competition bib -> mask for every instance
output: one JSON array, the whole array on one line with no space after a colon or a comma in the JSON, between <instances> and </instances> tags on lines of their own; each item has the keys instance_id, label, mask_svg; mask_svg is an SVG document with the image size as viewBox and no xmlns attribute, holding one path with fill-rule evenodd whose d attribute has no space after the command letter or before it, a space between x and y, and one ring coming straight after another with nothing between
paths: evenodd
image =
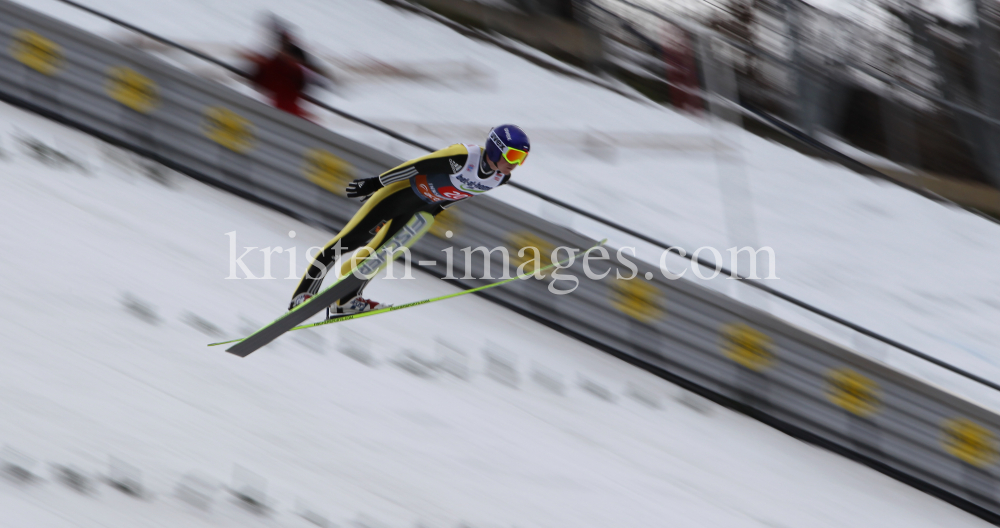
<instances>
[{"instance_id":1,"label":"competition bib","mask_svg":"<svg viewBox=\"0 0 1000 528\"><path fill-rule=\"evenodd\" d=\"M413 178L411 186L420 197L429 203L452 202L469 198L496 188L502 181L504 176L498 172L486 179L479 179L478 174L478 167L481 160L481 148L476 145L466 144L468 156L465 166L460 166L452 160L451 164L453 170L452 174L417 175Z\"/></svg>"}]
</instances>

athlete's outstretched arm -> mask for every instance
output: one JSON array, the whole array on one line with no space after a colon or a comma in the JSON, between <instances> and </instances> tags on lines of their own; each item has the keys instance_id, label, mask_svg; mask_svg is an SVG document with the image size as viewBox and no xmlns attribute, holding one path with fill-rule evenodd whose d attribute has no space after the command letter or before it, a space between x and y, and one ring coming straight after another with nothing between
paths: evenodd
<instances>
[{"instance_id":1,"label":"athlete's outstretched arm","mask_svg":"<svg viewBox=\"0 0 1000 528\"><path fill-rule=\"evenodd\" d=\"M468 150L463 144L456 144L404 163L380 175L378 179L384 186L395 182L409 179L419 174L450 174L460 171L468 159Z\"/></svg>"},{"instance_id":2,"label":"athlete's outstretched arm","mask_svg":"<svg viewBox=\"0 0 1000 528\"><path fill-rule=\"evenodd\" d=\"M412 178L419 174L448 174L459 171L468 159L468 152L462 144L456 144L421 157L406 162L386 172L375 178L368 178L356 179L349 183L347 189L347 198L361 198L362 203L375 192L385 186Z\"/></svg>"}]
</instances>

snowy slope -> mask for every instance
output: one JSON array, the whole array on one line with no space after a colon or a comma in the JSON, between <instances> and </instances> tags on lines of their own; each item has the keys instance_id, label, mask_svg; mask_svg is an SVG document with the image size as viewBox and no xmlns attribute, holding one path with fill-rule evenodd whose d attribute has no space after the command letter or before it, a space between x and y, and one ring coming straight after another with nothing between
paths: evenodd
<instances>
[{"instance_id":1,"label":"snowy slope","mask_svg":"<svg viewBox=\"0 0 1000 528\"><path fill-rule=\"evenodd\" d=\"M87 137L6 106L0 106L0 221L5 233L0 239L0 444L0 457L10 461L14 452L33 460L42 481L25 487L0 478L0 504L5 526L60 527L209 526L312 526L294 512L309 509L338 525L455 527L460 521L471 527L644 526L702 527L981 526L981 521L889 478L708 403L682 405L683 392L661 380L472 296L412 310L325 327L309 337L289 335L244 360L204 346L211 339L186 322L193 314L233 336L283 310L295 280L228 280L228 232L236 231L239 246L306 248L327 241L327 234L172 173L166 186L146 178L130 158ZM239 507L218 488L209 511L198 510L176 498L173 488L189 471L228 485L236 464L266 479L270 514L261 518ZM150 497L138 501L100 484L91 495L81 495L54 481L49 464L71 465L92 477L105 473L109 455L138 469ZM469 356L473 374L467 381L443 375L423 379L391 364L404 348L429 358L442 335ZM421 275L415 281L376 281L369 293L391 303L419 299L452 287ZM482 349L516 359L524 380L516 389L484 377ZM77 160L87 169L41 163L18 140L35 138ZM375 366L368 366L337 352L338 341L355 340L368 333ZM568 386L560 397L527 378L530 370L544 368ZM616 401L603 401L578 387L580 377L610 388ZM624 395L627 385L640 388L662 404L654 409ZM275 259L273 276L286 277L287 261ZM259 275L263 260L247 257L246 262ZM145 320L124 304L147 306ZM445 326L456 317L467 324Z\"/></svg>"},{"instance_id":2,"label":"snowy slope","mask_svg":"<svg viewBox=\"0 0 1000 528\"><path fill-rule=\"evenodd\" d=\"M690 250L707 245L724 250L735 245L771 246L777 253L778 278L770 285L829 311L992 379L1000 379L1000 299L1000 277L991 271L1000 253L1000 227L958 210L933 203L897 187L859 176L836 165L814 160L724 124L714 126L655 105L632 101L594 86L559 76L486 44L465 38L429 20L368 0L245 0L179 1L160 3L113 0L92 0L87 3L169 37L210 45L259 47L257 22L263 10L271 10L297 24L318 53L343 60L431 69L442 61L467 65L483 73L479 79L418 84L407 79L356 79L334 94L323 95L329 102L367 118L393 123L411 123L420 140L442 146L456 141L481 142L482 138L463 131L513 121L531 130L560 130L593 137L574 146L544 133L535 142L531 161L515 175L519 181ZM613 244L622 245L631 241L531 199L512 189L500 189L497 197L599 238L611 234ZM695 149L606 147L619 134L686 137L710 146L717 138L721 149ZM122 36L123 31L53 0L31 0L32 7L110 37ZM851 346L857 344L853 335L775 304L770 309L800 325ZM328 117L328 125L403 157L420 153L412 148ZM957 385L898 356L875 350L876 357L956 389ZM735 190L726 216L722 181ZM655 263L659 252L640 246L640 256Z\"/></svg>"}]
</instances>

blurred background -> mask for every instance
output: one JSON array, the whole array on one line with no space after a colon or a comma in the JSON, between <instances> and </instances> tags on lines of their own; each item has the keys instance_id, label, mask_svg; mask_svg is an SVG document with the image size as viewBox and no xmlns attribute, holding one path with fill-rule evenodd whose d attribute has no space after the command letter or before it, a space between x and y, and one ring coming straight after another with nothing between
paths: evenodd
<instances>
[{"instance_id":1,"label":"blurred background","mask_svg":"<svg viewBox=\"0 0 1000 528\"><path fill-rule=\"evenodd\" d=\"M1000 523L1000 279L993 271L1000 249L1000 158L995 143L999 121L997 6L983 2L882 2L547 0L220 0L159 3L116 0L0 0L0 264L0 418L0 514L10 526L349 526L360 527L639 526L968 526ZM310 255L343 226L359 206L343 194L346 183L457 142L482 144L491 126L516 122L533 139L532 155L506 187L449 210L415 250L418 259L436 259L448 247L585 247L608 237L607 277L590 281L578 262L579 292L551 296L547 277L435 304L290 334L243 360L205 344L248 334L283 311ZM444 279L443 264L420 265L413 280L376 279L365 293L397 305L488 283ZM458 264L476 277L482 264ZM768 254L728 250L769 247ZM663 268L686 276L668 281Z\"/></svg>"}]
</instances>

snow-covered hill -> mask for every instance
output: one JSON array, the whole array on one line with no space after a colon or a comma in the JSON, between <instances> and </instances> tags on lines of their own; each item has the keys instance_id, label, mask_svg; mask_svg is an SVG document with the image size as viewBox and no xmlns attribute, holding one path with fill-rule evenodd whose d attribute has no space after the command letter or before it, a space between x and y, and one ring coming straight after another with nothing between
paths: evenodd
<instances>
[{"instance_id":1,"label":"snow-covered hill","mask_svg":"<svg viewBox=\"0 0 1000 528\"><path fill-rule=\"evenodd\" d=\"M88 4L170 37L218 49L258 46L260 13L268 9L298 25L316 53L341 60L434 69L440 63L469 65L479 76L418 83L404 77L365 78L323 97L330 103L375 121L410 124L408 131L423 141L442 146L456 141L482 142L467 126L478 124L484 132L499 122L519 122L528 132L560 130L585 139L574 144L539 133L530 162L516 173L518 181L689 250L708 245L724 250L735 245L771 246L777 253L778 278L769 285L926 352L993 379L1000 379L1000 278L991 270L1000 253L1000 227L967 213L932 202L894 186L859 176L837 165L811 159L727 125L712 125L652 104L645 104L553 73L489 45L462 36L434 22L372 0L245 0L179 1L160 3L113 0L90 0ZM499 198L599 238L611 234L613 244L622 245L630 241L508 188L495 193ZM121 37L124 31L54 0L31 0L31 7L110 37ZM769 306L780 316L849 346L859 345L852 334L776 305ZM327 117L329 126L401 156L420 154L416 149ZM678 137L709 148L631 148L608 139L626 135L630 137ZM861 351L953 388L953 382L880 348ZM658 251L640 247L640 256L655 262Z\"/></svg>"},{"instance_id":2,"label":"snow-covered hill","mask_svg":"<svg viewBox=\"0 0 1000 528\"><path fill-rule=\"evenodd\" d=\"M343 526L468 527L700 527L982 526L981 520L860 465L790 438L750 419L699 400L646 373L472 296L411 310L326 327L310 335L289 335L244 360L204 345L220 336L238 335L282 311L295 280L229 280L229 232L237 231L239 246L307 248L327 241L327 234L169 172L166 185L150 179L133 159L88 137L12 108L0 105L0 270L0 445L0 458L34 471L41 479L25 486L0 478L1 525L23 527L248 526L312 526L299 512ZM73 467L86 477L107 476L109 459L142 482L147 497L137 500L100 483L83 495L58 482L53 465ZM389 303L416 300L452 287L422 274L415 281L376 281L369 293ZM471 375L463 379L410 364L419 376L396 364L408 349L417 358L436 358L439 337L451 343L451 358L467 357ZM261 517L239 506L219 485L242 487L260 480L270 512ZM514 362L522 380L515 389L487 377L483 350ZM177 496L178 483L197 483L215 499L206 512ZM374 364L367 365L337 351L354 342L355 358L367 350ZM608 389L612 402L581 388L580 379ZM626 394L632 386L660 405L655 409ZM50 147L76 162L41 161ZM459 315L467 324L455 329L441 323ZM563 395L551 392L552 380L564 384ZM287 276L276 258L274 277Z\"/></svg>"}]
</instances>

